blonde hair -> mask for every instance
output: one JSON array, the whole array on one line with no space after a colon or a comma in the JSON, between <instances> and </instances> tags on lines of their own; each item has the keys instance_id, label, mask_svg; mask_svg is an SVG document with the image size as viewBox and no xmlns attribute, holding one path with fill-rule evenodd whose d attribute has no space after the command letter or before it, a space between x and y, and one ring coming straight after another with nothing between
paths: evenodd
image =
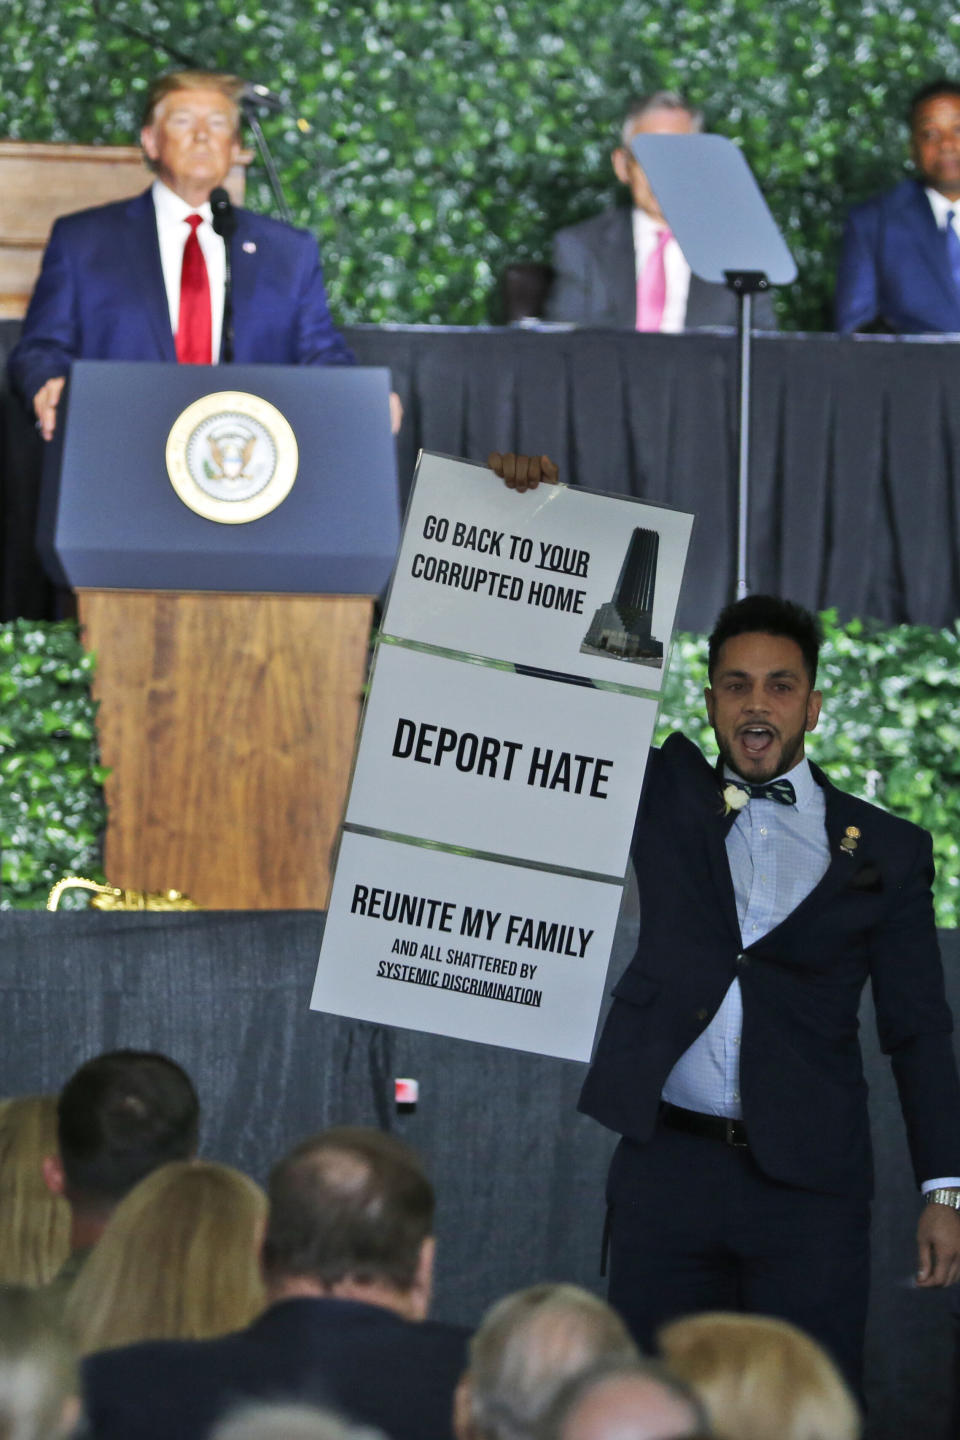
<instances>
[{"instance_id":1,"label":"blonde hair","mask_svg":"<svg viewBox=\"0 0 960 1440\"><path fill-rule=\"evenodd\" d=\"M797 1327L780 1319L737 1314L707 1313L681 1319L662 1328L657 1336L660 1351L671 1370L689 1383L703 1401L718 1440L788 1440L857 1440L861 1432L861 1418L853 1397L838 1370L821 1346Z\"/></svg>"},{"instance_id":2,"label":"blonde hair","mask_svg":"<svg viewBox=\"0 0 960 1440\"><path fill-rule=\"evenodd\" d=\"M240 102L244 89L244 82L237 77L226 73L186 69L166 73L157 77L150 83L145 96L141 126L148 127L154 123L159 106L169 95L182 90L206 90L218 92L230 102L235 112L235 129L239 132L240 120Z\"/></svg>"},{"instance_id":3,"label":"blonde hair","mask_svg":"<svg viewBox=\"0 0 960 1440\"><path fill-rule=\"evenodd\" d=\"M43 1176L43 1161L57 1152L57 1100L53 1095L36 1095L7 1100L0 1105L0 1284L41 1285L52 1279L70 1253L71 1208L62 1196L50 1193Z\"/></svg>"},{"instance_id":4,"label":"blonde hair","mask_svg":"<svg viewBox=\"0 0 960 1440\"><path fill-rule=\"evenodd\" d=\"M244 1327L262 1308L265 1300L257 1253L268 1206L262 1189L239 1171L213 1162L185 1161L165 1164L143 1180L120 1202L72 1288L65 1312L82 1355L150 1339L211 1337Z\"/></svg>"}]
</instances>

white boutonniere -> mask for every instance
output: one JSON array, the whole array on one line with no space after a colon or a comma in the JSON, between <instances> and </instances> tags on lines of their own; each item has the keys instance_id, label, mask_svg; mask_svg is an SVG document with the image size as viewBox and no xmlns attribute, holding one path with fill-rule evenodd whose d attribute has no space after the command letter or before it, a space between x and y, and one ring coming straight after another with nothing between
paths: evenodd
<instances>
[{"instance_id":1,"label":"white boutonniere","mask_svg":"<svg viewBox=\"0 0 960 1440\"><path fill-rule=\"evenodd\" d=\"M734 812L738 812L748 803L750 796L748 792L735 783L730 782L725 787L722 793L722 797L724 801L724 815L728 815Z\"/></svg>"}]
</instances>

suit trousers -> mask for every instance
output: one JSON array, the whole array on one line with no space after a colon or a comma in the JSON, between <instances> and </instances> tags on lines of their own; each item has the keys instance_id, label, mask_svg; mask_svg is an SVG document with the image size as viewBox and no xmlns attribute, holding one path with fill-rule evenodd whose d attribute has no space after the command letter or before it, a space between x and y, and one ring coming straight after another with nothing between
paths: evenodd
<instances>
[{"instance_id":1,"label":"suit trousers","mask_svg":"<svg viewBox=\"0 0 960 1440\"><path fill-rule=\"evenodd\" d=\"M797 1324L827 1349L858 1396L862 1394L863 1350L869 1280L869 1200L802 1190L770 1179L760 1170L747 1149L661 1127L646 1145L622 1139L612 1159L607 1186L610 1279L609 1298L644 1349L654 1349L656 1329L673 1318L709 1310L742 1311L779 1317Z\"/></svg>"}]
</instances>

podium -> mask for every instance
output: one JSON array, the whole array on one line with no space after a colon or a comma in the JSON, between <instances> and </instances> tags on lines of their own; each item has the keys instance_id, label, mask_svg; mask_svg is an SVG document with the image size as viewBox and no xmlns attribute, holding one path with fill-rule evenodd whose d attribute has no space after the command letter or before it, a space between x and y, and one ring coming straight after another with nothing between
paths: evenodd
<instances>
[{"instance_id":1,"label":"podium","mask_svg":"<svg viewBox=\"0 0 960 1440\"><path fill-rule=\"evenodd\" d=\"M60 425L46 461L38 538L45 563L56 578L76 589L84 642L97 656L95 692L102 763L109 768L104 868L111 884L138 889L180 888L206 909L323 909L328 895L330 854L342 814L362 697L374 596L387 584L399 534L394 444L389 430L389 372L351 367L193 367L143 363L76 362L61 407ZM275 502L270 486L282 488L295 471L290 491Z\"/></svg>"}]
</instances>

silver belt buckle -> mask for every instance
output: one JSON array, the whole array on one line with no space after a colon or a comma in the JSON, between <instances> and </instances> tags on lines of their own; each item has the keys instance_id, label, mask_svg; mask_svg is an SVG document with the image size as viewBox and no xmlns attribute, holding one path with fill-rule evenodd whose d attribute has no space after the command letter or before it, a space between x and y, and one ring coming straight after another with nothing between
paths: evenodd
<instances>
[{"instance_id":1,"label":"silver belt buckle","mask_svg":"<svg viewBox=\"0 0 960 1440\"><path fill-rule=\"evenodd\" d=\"M726 1143L731 1146L738 1148L747 1148L747 1144L746 1140L736 1138L735 1127L738 1122L731 1118L726 1118L725 1123L726 1130L725 1137Z\"/></svg>"}]
</instances>

